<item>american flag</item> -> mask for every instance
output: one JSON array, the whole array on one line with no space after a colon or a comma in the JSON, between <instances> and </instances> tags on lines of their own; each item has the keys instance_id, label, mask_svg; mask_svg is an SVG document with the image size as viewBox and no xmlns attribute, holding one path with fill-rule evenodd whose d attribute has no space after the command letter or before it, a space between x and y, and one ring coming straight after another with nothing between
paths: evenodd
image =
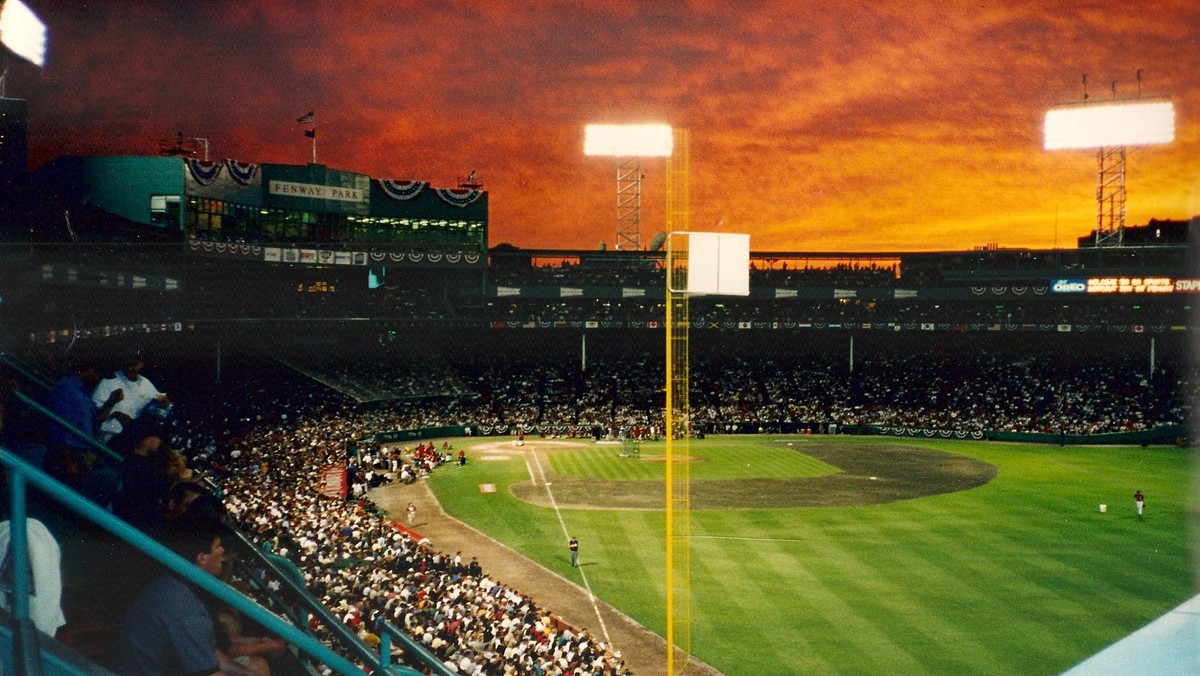
<instances>
[{"instance_id":1,"label":"american flag","mask_svg":"<svg viewBox=\"0 0 1200 676\"><path fill-rule=\"evenodd\" d=\"M310 111L302 116L296 119L298 124L311 124L315 122L315 111Z\"/></svg>"}]
</instances>

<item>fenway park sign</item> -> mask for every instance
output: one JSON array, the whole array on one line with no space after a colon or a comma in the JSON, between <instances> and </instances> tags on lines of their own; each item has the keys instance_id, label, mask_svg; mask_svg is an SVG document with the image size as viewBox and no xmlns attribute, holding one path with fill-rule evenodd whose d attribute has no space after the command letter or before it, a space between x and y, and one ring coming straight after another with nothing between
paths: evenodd
<instances>
[{"instance_id":1,"label":"fenway park sign","mask_svg":"<svg viewBox=\"0 0 1200 676\"><path fill-rule=\"evenodd\" d=\"M363 190L345 187L272 180L269 184L269 192L273 195L287 196L361 203L365 202L369 199Z\"/></svg>"}]
</instances>

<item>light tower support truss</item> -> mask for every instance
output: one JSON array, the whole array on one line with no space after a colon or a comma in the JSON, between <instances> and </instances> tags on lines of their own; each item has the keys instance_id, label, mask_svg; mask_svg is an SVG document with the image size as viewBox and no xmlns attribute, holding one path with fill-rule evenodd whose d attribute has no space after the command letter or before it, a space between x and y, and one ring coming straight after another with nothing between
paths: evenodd
<instances>
[{"instance_id":1,"label":"light tower support truss","mask_svg":"<svg viewBox=\"0 0 1200 676\"><path fill-rule=\"evenodd\" d=\"M617 186L616 199L617 227L615 248L619 250L639 251L641 247L640 240L641 193L642 174L640 158L634 157L619 163L616 169L616 182Z\"/></svg>"},{"instance_id":2,"label":"light tower support truss","mask_svg":"<svg viewBox=\"0 0 1200 676\"><path fill-rule=\"evenodd\" d=\"M642 171L640 157L671 157L674 141L671 126L663 124L592 124L585 127L584 154L590 156L604 156L617 158L617 189L616 193L617 227L615 249L641 251L640 232Z\"/></svg>"},{"instance_id":3,"label":"light tower support truss","mask_svg":"<svg viewBox=\"0 0 1200 676\"><path fill-rule=\"evenodd\" d=\"M1103 147L1098 150L1098 176L1096 193L1097 205L1097 220L1095 232L1095 246L1122 246L1125 223L1126 207L1126 184L1125 179L1126 151L1125 147L1108 148Z\"/></svg>"}]
</instances>

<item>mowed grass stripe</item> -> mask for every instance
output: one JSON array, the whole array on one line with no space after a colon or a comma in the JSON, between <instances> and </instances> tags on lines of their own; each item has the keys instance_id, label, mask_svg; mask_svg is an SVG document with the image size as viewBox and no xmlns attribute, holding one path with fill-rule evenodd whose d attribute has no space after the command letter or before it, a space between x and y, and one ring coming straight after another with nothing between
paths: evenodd
<instances>
[{"instance_id":1,"label":"mowed grass stripe","mask_svg":"<svg viewBox=\"0 0 1200 676\"><path fill-rule=\"evenodd\" d=\"M911 504L948 504L947 512L961 504L961 516L953 521L961 532L958 546L938 546L931 551L930 569L940 560L963 575L974 570L980 573L980 581L999 580L994 605L997 614L992 624L997 642L1010 635L1013 650L1023 651L1026 661L1055 671L1074 663L1061 661L1061 655L1080 642L1095 641L1108 631L1106 626L1113 621L1111 612L1094 618L1096 598L1113 597L1113 582L1129 576L1129 566L1114 560L1104 561L1114 549L1127 551L1129 540L1123 535L1103 540L1097 537L1097 528L1120 527L1119 523L1078 507L1073 496L1027 488L1023 481L1009 497L1008 507L1021 518L1000 518L1000 528L981 530L976 516L984 505L971 504L980 497L973 492L931 498ZM1070 627L1070 631L1036 631L1036 616L1061 626ZM1186 568L1158 579L1179 581L1186 573ZM999 480L978 493L1005 486ZM991 570L993 562L1007 567L1007 572ZM1146 584L1133 592L1146 594ZM1094 575L1096 571L1107 572L1108 577Z\"/></svg>"},{"instance_id":2,"label":"mowed grass stripe","mask_svg":"<svg viewBox=\"0 0 1200 676\"><path fill-rule=\"evenodd\" d=\"M896 640L925 672L942 673L961 671L970 664L988 663L987 671L995 671L1003 661L1004 650L981 638L976 631L980 609L987 606L987 591L975 576L964 578L963 571L951 564L955 552L975 546L950 529L937 532L896 531L892 526L898 521L924 523L945 517L947 510L930 499L872 508L878 512L889 512L888 519L874 519L881 527L871 536L855 542L844 539L838 541L848 556L856 556L864 566L863 576L871 576L875 582L869 595L859 594L866 613L875 607L883 623L889 625L900 638Z\"/></svg>"},{"instance_id":3,"label":"mowed grass stripe","mask_svg":"<svg viewBox=\"0 0 1200 676\"><path fill-rule=\"evenodd\" d=\"M720 597L735 602L762 627L787 627L786 632L765 631L756 642L777 656L791 650L801 661L795 673L827 673L852 666L852 671L887 669L919 674L921 662L946 653L944 642L956 632L951 625L926 633L927 653L914 652L911 645L890 642L888 637L896 631L891 615L912 613L924 619L929 612L910 603L893 613L886 610L893 583L879 584L891 574L913 569L903 565L880 567L855 551L860 547L876 549L886 545L890 536L828 518L829 510L809 510L813 523L798 524L788 511L724 513L718 520L706 512L703 519L710 529L693 529L699 564L693 567L693 585L708 590L733 580L730 590ZM725 551L724 567L706 563L721 558L706 553L713 546ZM766 664L745 664L761 670L755 673L782 673ZM871 603L857 607L847 599L870 597ZM746 569L771 571L769 576L746 576ZM734 533L760 531L765 537L747 538ZM810 648L834 657L808 659L815 653ZM723 626L714 635L726 635L731 628ZM706 578L703 568L714 569Z\"/></svg>"},{"instance_id":4,"label":"mowed grass stripe","mask_svg":"<svg viewBox=\"0 0 1200 676\"><path fill-rule=\"evenodd\" d=\"M1022 567L1042 554L1012 543L1014 555L1000 560L991 554L1007 549L995 537L964 525L958 529L945 529L929 536L907 538L904 547L882 548L872 554L883 576L895 570L889 583L898 594L881 603L886 607L895 605L902 614L908 606L921 608L919 616L897 618L898 628L905 622L924 652L921 657L922 664L942 666L937 671L961 671L969 666L990 673L1019 673L1012 656L1022 654L1021 660L1030 660L1040 649L1040 642L1054 642L1057 634L1039 635L1037 621L1028 618L1045 613L1038 608L1049 607L1061 611L1071 604L1069 597L1056 598L1054 593L1025 578ZM946 513L945 508L927 511L936 512Z\"/></svg>"},{"instance_id":5,"label":"mowed grass stripe","mask_svg":"<svg viewBox=\"0 0 1200 676\"><path fill-rule=\"evenodd\" d=\"M769 673L1057 673L1152 620L1193 594L1186 509L1189 455L1176 449L1089 449L1005 444L851 438L796 438L793 450L816 442L918 446L977 458L995 465L1000 472L992 482L971 490L868 507L693 511L693 647L700 658L729 675ZM587 572L597 594L656 631L664 631L662 513L565 510L571 529L583 529L585 559L596 557ZM499 502L480 502L478 495L464 495L462 519L496 522L496 533L517 538L520 551L570 576L553 512L519 503L504 490ZM761 437L709 437L691 450L707 459L689 466L692 475L762 476L792 465L760 450L771 441ZM662 472L662 463L625 462L613 452L579 472ZM442 494L440 470L432 481L445 506L458 501L457 491L478 493L472 481ZM1132 516L1132 492L1139 487L1148 495L1148 515L1141 521ZM498 470L496 482L528 479L519 472ZM477 463L485 474L509 463ZM1108 515L1097 512L1101 500L1110 506ZM540 528L539 520L552 521L553 529Z\"/></svg>"},{"instance_id":6,"label":"mowed grass stripe","mask_svg":"<svg viewBox=\"0 0 1200 676\"><path fill-rule=\"evenodd\" d=\"M817 601L783 618L781 626L789 629L775 648L785 652L797 634L802 644L795 654L804 656L803 644L811 640L820 642L820 652L839 654L835 661L845 667L856 665L851 671L897 670L904 673L921 673L920 664L956 664L947 658L946 643L956 636L957 628L949 623L929 629L927 620L933 615L910 596L889 590L916 588L929 581L923 577L913 580L888 580L921 570L900 560L881 564L854 553L859 547L867 551L888 547L890 533L874 532L835 520L822 524L814 524L797 534L795 527L780 523L775 530L789 530L788 537L747 539L734 535L723 536L698 531L697 550L716 540L729 551L727 561L732 569L720 571L712 580L701 580L699 570L694 569L694 583L708 589L723 578L737 581L732 594L743 598L749 606L758 608L756 621L765 626L773 626L773 615L762 610L779 604L783 596ZM757 596L748 595L746 575L740 569L771 569L771 578ZM882 631L895 632L906 640L885 650L880 647L877 634ZM835 603L826 596L838 599L870 598L870 602L859 608L844 603L842 612L834 612ZM822 661L812 661L798 674L838 671ZM919 636L906 636L895 629L902 625L916 626ZM875 626L874 632L845 632L846 626ZM769 530L768 521L749 518L759 530ZM778 511L764 512L768 520L783 522ZM728 514L721 521L724 532L733 532ZM772 552L786 552L786 560L781 563ZM875 579L888 581L881 585L874 584ZM807 562L819 562L819 566L809 567ZM700 555L698 560L705 561L711 557ZM726 634L728 626L715 633Z\"/></svg>"},{"instance_id":7,"label":"mowed grass stripe","mask_svg":"<svg viewBox=\"0 0 1200 676\"><path fill-rule=\"evenodd\" d=\"M703 589L693 609L693 642L698 654L708 655L731 651L743 656L742 673L835 673L845 655L831 656L827 645L845 632L847 626L832 619L828 606L838 602L817 583L818 577L806 562L817 560L811 538L778 538L766 537L747 539L706 532L695 543L692 570L693 590ZM750 527L747 512L728 512L721 515L719 530L726 532L743 532ZM752 638L730 625L750 618L758 630ZM753 651L740 643L753 640ZM713 521L714 517L706 515L706 521Z\"/></svg>"},{"instance_id":8,"label":"mowed grass stripe","mask_svg":"<svg viewBox=\"0 0 1200 676\"><path fill-rule=\"evenodd\" d=\"M835 594L845 600L845 611L863 617L889 639L886 648L878 647L870 652L878 670L893 664L903 673L920 672L935 664L953 665L955 651L970 651L975 659L994 659L989 648L964 631L960 623L945 621L941 615L943 600L930 592L943 593L949 592L949 578L938 575L937 569L924 570L912 547L897 547L895 541L885 533L867 526L851 539L836 531L822 541L821 559L827 563L818 570L819 579Z\"/></svg>"},{"instance_id":9,"label":"mowed grass stripe","mask_svg":"<svg viewBox=\"0 0 1200 676\"><path fill-rule=\"evenodd\" d=\"M686 468L693 480L713 479L818 477L841 471L836 468L788 447L732 437L718 437L710 441L692 442L690 449L675 448L674 452L677 457L691 456ZM623 447L618 445L589 445L578 448L555 449L546 453L553 471L558 475L588 477L609 480L637 480L662 481L665 476L665 444L661 442L642 442L639 458L622 457Z\"/></svg>"},{"instance_id":10,"label":"mowed grass stripe","mask_svg":"<svg viewBox=\"0 0 1200 676\"><path fill-rule=\"evenodd\" d=\"M647 544L661 541L665 527L661 512L617 511L599 518L595 513L582 510L571 510L566 516L569 526L581 540L581 560L595 594L619 608L638 607L645 603L646 597L661 598L665 596L665 556L662 548ZM665 622L647 623L653 616L637 619L661 634L665 629Z\"/></svg>"}]
</instances>

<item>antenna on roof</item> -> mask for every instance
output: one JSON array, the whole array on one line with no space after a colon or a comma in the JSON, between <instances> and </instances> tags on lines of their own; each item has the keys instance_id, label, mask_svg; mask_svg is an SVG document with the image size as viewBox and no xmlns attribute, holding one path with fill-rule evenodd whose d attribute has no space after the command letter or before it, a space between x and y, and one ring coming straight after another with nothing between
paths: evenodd
<instances>
[{"instance_id":1,"label":"antenna on roof","mask_svg":"<svg viewBox=\"0 0 1200 676\"><path fill-rule=\"evenodd\" d=\"M477 173L474 169L465 177L459 177L459 188L477 190L483 187L483 182L477 178Z\"/></svg>"},{"instance_id":2,"label":"antenna on roof","mask_svg":"<svg viewBox=\"0 0 1200 676\"><path fill-rule=\"evenodd\" d=\"M653 237L649 244L649 251L657 251L661 250L666 240L666 233L662 231L658 231Z\"/></svg>"}]
</instances>

